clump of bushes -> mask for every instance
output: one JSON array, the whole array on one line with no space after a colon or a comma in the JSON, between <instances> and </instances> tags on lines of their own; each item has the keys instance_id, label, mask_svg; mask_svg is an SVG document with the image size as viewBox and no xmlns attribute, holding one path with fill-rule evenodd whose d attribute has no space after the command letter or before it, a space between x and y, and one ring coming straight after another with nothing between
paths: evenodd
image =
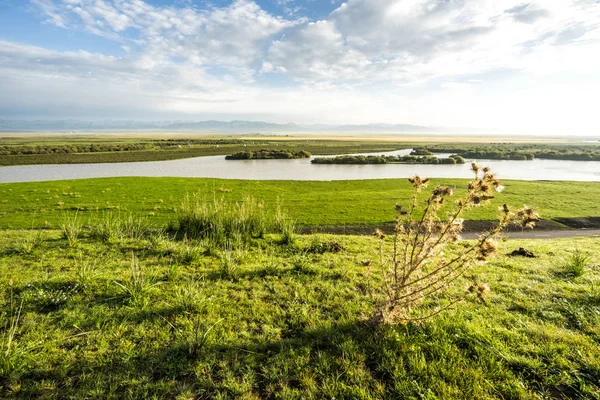
<instances>
[{"instance_id":1,"label":"clump of bushes","mask_svg":"<svg viewBox=\"0 0 600 400\"><path fill-rule=\"evenodd\" d=\"M311 160L311 164L356 164L360 165L377 164L463 164L464 160L461 156L453 155L448 158L440 158L430 155L417 156L410 154L412 155L400 156L369 156L355 155L357 156L348 155L333 157L321 157Z\"/></svg>"},{"instance_id":2,"label":"clump of bushes","mask_svg":"<svg viewBox=\"0 0 600 400\"><path fill-rule=\"evenodd\" d=\"M430 156L434 154L425 148L416 148L412 150L410 154L412 156Z\"/></svg>"},{"instance_id":3,"label":"clump of bushes","mask_svg":"<svg viewBox=\"0 0 600 400\"><path fill-rule=\"evenodd\" d=\"M306 151L275 150L269 150L263 149L256 151L244 151L232 154L225 157L226 160L239 160L262 159L295 159L310 158L312 154Z\"/></svg>"}]
</instances>

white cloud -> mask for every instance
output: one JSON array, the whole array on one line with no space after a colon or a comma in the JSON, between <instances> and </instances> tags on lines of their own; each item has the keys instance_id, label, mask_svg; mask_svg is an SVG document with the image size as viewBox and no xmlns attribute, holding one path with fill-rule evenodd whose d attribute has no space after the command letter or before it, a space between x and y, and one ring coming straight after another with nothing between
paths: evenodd
<instances>
[{"instance_id":1,"label":"white cloud","mask_svg":"<svg viewBox=\"0 0 600 400\"><path fill-rule=\"evenodd\" d=\"M545 2L541 5L530 3L523 4L506 1L479 0L475 1L401 0L349 0L333 12L327 20L295 27L291 32L273 44L269 50L269 61L275 66L283 66L296 78L307 80L329 80L335 82L345 82L359 79L367 85L375 81L389 81L397 83L413 83L444 76L475 74L496 69L527 69L534 65L538 50L559 60L564 49L552 45L565 43L599 48L600 3Z\"/></svg>"},{"instance_id":2,"label":"white cloud","mask_svg":"<svg viewBox=\"0 0 600 400\"><path fill-rule=\"evenodd\" d=\"M131 42L138 45L147 57L156 57L160 59L175 57L184 59L192 63L227 68L243 77L248 78L247 68L254 67L256 62L262 58L263 46L274 35L298 22L274 16L261 9L255 2L247 0L236 0L229 6L198 11L190 7L156 7L140 0L61 0L32 0L48 17L48 21L62 27L74 29L80 27L92 33L123 42ZM131 39L123 32L128 29L139 32L140 39Z\"/></svg>"},{"instance_id":3,"label":"white cloud","mask_svg":"<svg viewBox=\"0 0 600 400\"><path fill-rule=\"evenodd\" d=\"M66 22L60 8L54 5L53 0L30 0L32 4L38 7L47 17L47 22L48 22L60 27L65 27Z\"/></svg>"}]
</instances>

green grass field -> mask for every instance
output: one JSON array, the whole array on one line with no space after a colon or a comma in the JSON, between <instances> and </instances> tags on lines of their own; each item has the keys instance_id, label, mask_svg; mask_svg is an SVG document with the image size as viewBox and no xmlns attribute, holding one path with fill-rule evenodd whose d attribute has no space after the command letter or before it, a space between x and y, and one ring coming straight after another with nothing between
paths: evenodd
<instances>
[{"instance_id":1,"label":"green grass field","mask_svg":"<svg viewBox=\"0 0 600 400\"><path fill-rule=\"evenodd\" d=\"M540 241L508 241L500 244L503 255L522 246L534 251L536 259L501 256L470 271L445 294L430 299L415 315L448 301L446 296L463 295L469 283L487 283L492 290L484 302L470 296L450 310L422 323L393 326L366 324L373 310L372 294L379 285L377 240L369 236L301 236L293 246L280 246L277 234L256 240L240 250L214 252L199 243L188 244L155 234L145 239L124 239L102 242L84 236L71 248L60 231L3 231L0 239L0 398L195 399L305 399L316 398L357 399L600 399L600 270L596 264L600 256L599 238ZM585 250L591 257L579 277L570 275L566 260L574 249ZM308 251L317 243L337 242L344 250L315 254ZM82 198L67 197L75 201L91 200L90 182L82 182ZM104 181L99 187L118 195L121 189L114 182ZM132 254L137 273L132 280ZM145 193L153 205L156 194ZM365 259L373 260L371 267L364 266Z\"/></svg>"},{"instance_id":2,"label":"green grass field","mask_svg":"<svg viewBox=\"0 0 600 400\"><path fill-rule=\"evenodd\" d=\"M238 201L249 194L265 202L266 208L273 209L278 199L298 225L354 225L359 224L373 226L393 220L395 203L405 203L411 196L411 187L406 179L325 182L255 181L190 178L108 178L65 181L0 184L0 228L27 229L37 227L58 227L58 223L65 213L77 210L80 216L84 218L99 211L120 210L146 216L156 224L165 224L173 218L175 211L186 194L198 193L207 198L220 197ZM599 217L600 211L597 201L600 197L600 183L580 182L541 182L505 181L505 191L498 195L495 205L499 206L506 203L517 208L526 204L535 208L544 219L586 217ZM465 218L474 220L486 220L495 219L495 207L472 210ZM458 179L434 179L431 185L442 184L465 187L467 181Z\"/></svg>"}]
</instances>

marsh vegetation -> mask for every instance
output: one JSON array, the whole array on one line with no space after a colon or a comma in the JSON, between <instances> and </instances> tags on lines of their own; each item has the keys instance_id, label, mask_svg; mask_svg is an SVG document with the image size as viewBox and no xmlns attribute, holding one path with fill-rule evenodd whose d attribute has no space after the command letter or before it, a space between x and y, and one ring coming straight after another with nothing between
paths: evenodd
<instances>
[{"instance_id":1,"label":"marsh vegetation","mask_svg":"<svg viewBox=\"0 0 600 400\"><path fill-rule=\"evenodd\" d=\"M361 155L345 155L333 157L319 157L311 160L311 164L350 164L357 165L380 164L465 164L464 158L459 155L454 155L444 158L440 158L430 155L413 155L411 151L411 155L401 156L391 156L379 155L381 156L369 155L365 156Z\"/></svg>"},{"instance_id":2,"label":"marsh vegetation","mask_svg":"<svg viewBox=\"0 0 600 400\"><path fill-rule=\"evenodd\" d=\"M455 153L465 158L480 159L505 160L532 160L535 158L553 160L594 161L600 161L600 146L592 143L586 144L515 144L507 143L485 144L466 144L439 144L426 146L427 151L435 153Z\"/></svg>"},{"instance_id":3,"label":"marsh vegetation","mask_svg":"<svg viewBox=\"0 0 600 400\"><path fill-rule=\"evenodd\" d=\"M232 154L225 157L226 160L256 160L279 159L297 159L310 158L312 154L304 150L297 151L281 150L271 150L261 149L257 151L245 151Z\"/></svg>"}]
</instances>

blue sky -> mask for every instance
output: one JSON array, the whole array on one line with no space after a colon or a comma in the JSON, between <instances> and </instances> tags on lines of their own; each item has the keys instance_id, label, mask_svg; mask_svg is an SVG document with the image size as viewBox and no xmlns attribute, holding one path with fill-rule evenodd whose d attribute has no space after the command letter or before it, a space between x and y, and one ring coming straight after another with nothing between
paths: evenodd
<instances>
[{"instance_id":1,"label":"blue sky","mask_svg":"<svg viewBox=\"0 0 600 400\"><path fill-rule=\"evenodd\" d=\"M402 123L522 134L600 134L596 105L600 86L600 0L523 1L519 0L241 0L0 0L0 118L163 119L175 120L240 119L304 123Z\"/></svg>"}]
</instances>

